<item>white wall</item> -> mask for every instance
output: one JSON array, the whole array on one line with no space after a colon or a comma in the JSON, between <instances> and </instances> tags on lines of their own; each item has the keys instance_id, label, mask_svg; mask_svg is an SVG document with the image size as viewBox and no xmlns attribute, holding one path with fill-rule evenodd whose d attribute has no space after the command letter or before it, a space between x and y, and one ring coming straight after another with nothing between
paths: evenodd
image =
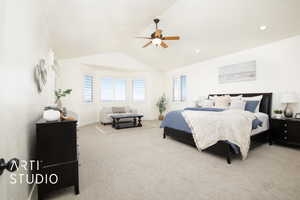
<instances>
[{"instance_id":1,"label":"white wall","mask_svg":"<svg viewBox=\"0 0 300 200\"><path fill-rule=\"evenodd\" d=\"M280 95L284 92L290 91L298 93L300 99L299 77L300 73L300 36L295 37L272 43L267 45L233 54L213 59L203 62L196 63L185 67L170 71L167 74L167 88L169 100L171 99L172 85L172 77L182 74L187 75L188 101L183 103L177 103L171 102L168 109L176 109L194 105L194 100L200 96L206 96L210 93L234 93L267 92L273 92L273 109L280 108L284 105L280 105ZM256 59L257 63L257 80L255 81L233 83L221 84L218 83L218 68L226 65L235 64ZM296 106L296 111L300 112L300 104Z\"/></svg>"},{"instance_id":2,"label":"white wall","mask_svg":"<svg viewBox=\"0 0 300 200\"><path fill-rule=\"evenodd\" d=\"M26 0L26 1L12 0L2 1L0 3L0 80L1 89L0 96L0 123L1 121L0 157L7 160L13 157L26 160L34 157L35 139L35 122L40 116L43 107L53 102L54 75L51 71L48 77L48 83L44 91L40 95L37 91L33 76L33 69L38 60L46 55L48 50L48 34L45 25L43 2L36 0ZM30 188L26 183L14 185L9 184L9 174L7 171L0 178L0 199L11 200L27 199ZM25 173L22 169L20 172Z\"/></svg>"},{"instance_id":3,"label":"white wall","mask_svg":"<svg viewBox=\"0 0 300 200\"><path fill-rule=\"evenodd\" d=\"M156 119L158 116L158 112L156 106L156 102L163 93L164 89L164 80L165 76L160 72L148 71L132 71L119 68L119 70L106 70L110 67L90 67L82 64L77 60L68 60L60 61L58 84L58 88L66 89L69 88L73 89L72 94L64 99L63 100L63 105L79 115L79 122L80 126L92 123L97 122L99 118L99 112L102 106L123 106L128 105L134 108L138 109L138 111L144 114L144 119L149 120ZM123 102L100 102L100 77L117 77L127 79L127 101ZM143 102L133 102L132 97L132 88L131 81L136 78L145 80L146 84L146 100ZM94 103L83 103L83 81L84 75L92 75L94 78ZM118 60L118 55L114 59Z\"/></svg>"}]
</instances>

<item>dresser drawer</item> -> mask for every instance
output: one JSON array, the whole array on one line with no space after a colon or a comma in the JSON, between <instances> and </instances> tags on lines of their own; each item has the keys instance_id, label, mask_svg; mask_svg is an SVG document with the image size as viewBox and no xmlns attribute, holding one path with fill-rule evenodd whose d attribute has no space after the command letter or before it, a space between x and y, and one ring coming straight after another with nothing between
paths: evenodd
<instances>
[{"instance_id":1,"label":"dresser drawer","mask_svg":"<svg viewBox=\"0 0 300 200\"><path fill-rule=\"evenodd\" d=\"M296 143L300 144L300 123L295 121L289 121L288 124L288 142L292 143Z\"/></svg>"},{"instance_id":2,"label":"dresser drawer","mask_svg":"<svg viewBox=\"0 0 300 200\"><path fill-rule=\"evenodd\" d=\"M60 163L68 162L72 161L77 160L77 150L76 146L77 142L76 131L76 124L74 123L57 124L43 124L37 126L37 157L40 162L41 160L41 165L44 166Z\"/></svg>"},{"instance_id":3,"label":"dresser drawer","mask_svg":"<svg viewBox=\"0 0 300 200\"><path fill-rule=\"evenodd\" d=\"M45 167L43 167L37 172L42 175L44 180L42 184L41 185L40 183L38 188L40 193L47 193L55 190L61 188L63 188L74 185L78 178L78 163L79 162L75 161L73 162Z\"/></svg>"},{"instance_id":4,"label":"dresser drawer","mask_svg":"<svg viewBox=\"0 0 300 200\"><path fill-rule=\"evenodd\" d=\"M285 140L287 139L288 127L288 123L286 121L280 120L272 120L271 123L273 139L277 140L280 139L280 140L285 139Z\"/></svg>"},{"instance_id":5,"label":"dresser drawer","mask_svg":"<svg viewBox=\"0 0 300 200\"><path fill-rule=\"evenodd\" d=\"M300 120L292 119L271 119L271 125L272 139L280 143L289 144L293 145L300 146Z\"/></svg>"}]
</instances>

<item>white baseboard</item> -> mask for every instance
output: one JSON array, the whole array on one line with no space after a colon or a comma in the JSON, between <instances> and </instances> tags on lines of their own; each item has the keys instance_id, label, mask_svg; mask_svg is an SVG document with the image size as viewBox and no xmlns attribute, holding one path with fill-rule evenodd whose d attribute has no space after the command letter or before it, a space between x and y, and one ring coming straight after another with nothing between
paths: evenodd
<instances>
[{"instance_id":1,"label":"white baseboard","mask_svg":"<svg viewBox=\"0 0 300 200\"><path fill-rule=\"evenodd\" d=\"M33 198L33 196L34 192L36 188L36 184L34 183L29 194L28 199L29 200L35 200L31 198Z\"/></svg>"}]
</instances>

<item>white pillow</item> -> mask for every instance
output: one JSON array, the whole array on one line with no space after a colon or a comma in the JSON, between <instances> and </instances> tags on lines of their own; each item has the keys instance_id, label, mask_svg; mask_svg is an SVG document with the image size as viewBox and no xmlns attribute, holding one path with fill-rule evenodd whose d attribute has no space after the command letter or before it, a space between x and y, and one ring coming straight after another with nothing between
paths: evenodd
<instances>
[{"instance_id":1,"label":"white pillow","mask_svg":"<svg viewBox=\"0 0 300 200\"><path fill-rule=\"evenodd\" d=\"M209 96L209 100L213 100L218 96L216 95L212 96Z\"/></svg>"},{"instance_id":2,"label":"white pillow","mask_svg":"<svg viewBox=\"0 0 300 200\"><path fill-rule=\"evenodd\" d=\"M242 99L246 101L259 101L259 102L256 108L255 113L259 112L260 104L263 97L263 95L258 95L260 96L248 97L243 97Z\"/></svg>"},{"instance_id":3,"label":"white pillow","mask_svg":"<svg viewBox=\"0 0 300 200\"><path fill-rule=\"evenodd\" d=\"M231 101L229 109L236 110L245 110L246 102L245 100L240 100L236 99L238 100L233 100Z\"/></svg>"},{"instance_id":4,"label":"white pillow","mask_svg":"<svg viewBox=\"0 0 300 200\"><path fill-rule=\"evenodd\" d=\"M202 106L203 107L211 107L209 108L214 107L214 101L210 99L205 99L204 101L203 99Z\"/></svg>"},{"instance_id":5,"label":"white pillow","mask_svg":"<svg viewBox=\"0 0 300 200\"><path fill-rule=\"evenodd\" d=\"M231 101L230 96L226 95L227 96L218 96L214 98L214 104L215 108L222 108L227 109L229 107L230 101Z\"/></svg>"},{"instance_id":6,"label":"white pillow","mask_svg":"<svg viewBox=\"0 0 300 200\"><path fill-rule=\"evenodd\" d=\"M242 100L242 95L237 95L239 96L230 96L231 100L231 101L236 100Z\"/></svg>"}]
</instances>

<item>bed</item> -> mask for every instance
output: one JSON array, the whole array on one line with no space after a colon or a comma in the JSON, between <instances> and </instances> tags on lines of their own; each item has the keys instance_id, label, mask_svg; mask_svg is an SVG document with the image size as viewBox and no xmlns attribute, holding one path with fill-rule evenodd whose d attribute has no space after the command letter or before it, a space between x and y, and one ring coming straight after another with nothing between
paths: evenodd
<instances>
[{"instance_id":1,"label":"bed","mask_svg":"<svg viewBox=\"0 0 300 200\"><path fill-rule=\"evenodd\" d=\"M252 97L262 95L262 99L259 108L259 112L254 115L263 123L258 126L254 127L251 133L251 138L250 149L254 148L258 144L264 143L270 141L269 124L269 119L271 115L272 97L272 93L243 93L239 94L211 94L208 96L214 96L227 95L234 96L243 95L243 97ZM163 124L164 120L161 127L165 128L164 129L163 136L164 140L168 136L173 138L179 141L196 147L196 145L193 136L189 127L182 116L180 119L180 117L182 110L178 110L176 111L172 111L174 116L179 116L179 118L168 120L172 122L172 123ZM204 150L204 151L213 152L226 158L228 164L231 164L232 156L240 154L239 149L237 146L227 141L218 141L216 144ZM214 110L214 112L218 112L218 110ZM168 113L166 117L167 118L169 113Z\"/></svg>"}]
</instances>

